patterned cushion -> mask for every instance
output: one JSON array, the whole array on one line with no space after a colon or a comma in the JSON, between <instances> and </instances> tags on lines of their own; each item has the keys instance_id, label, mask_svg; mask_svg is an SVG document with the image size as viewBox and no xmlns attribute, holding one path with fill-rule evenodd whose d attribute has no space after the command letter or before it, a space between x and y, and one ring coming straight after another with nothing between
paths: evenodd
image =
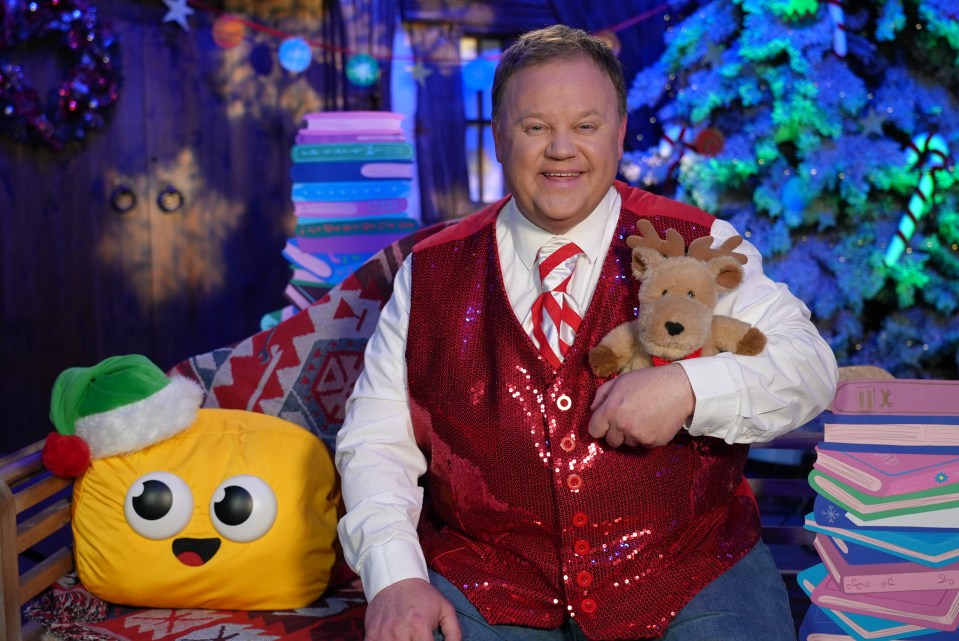
<instances>
[{"instance_id":1,"label":"patterned cushion","mask_svg":"<svg viewBox=\"0 0 959 641\"><path fill-rule=\"evenodd\" d=\"M343 423L345 403L362 368L365 346L376 325L380 312L392 293L394 275L414 245L452 223L446 222L426 227L392 244L374 256L314 304L275 326L230 346L190 358L174 367L176 373L196 380L207 392L205 406L255 411L280 417L305 427L320 437L332 450L337 432Z\"/></svg>"}]
</instances>

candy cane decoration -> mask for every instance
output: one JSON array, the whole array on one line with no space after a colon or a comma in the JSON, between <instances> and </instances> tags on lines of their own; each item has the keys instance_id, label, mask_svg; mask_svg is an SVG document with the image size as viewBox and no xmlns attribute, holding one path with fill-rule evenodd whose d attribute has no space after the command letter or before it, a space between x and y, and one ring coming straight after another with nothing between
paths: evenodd
<instances>
[{"instance_id":1,"label":"candy cane decoration","mask_svg":"<svg viewBox=\"0 0 959 641\"><path fill-rule=\"evenodd\" d=\"M833 39L833 51L836 56L843 59L847 55L846 27L844 13L841 0L828 0L828 12L834 24Z\"/></svg>"},{"instance_id":2,"label":"candy cane decoration","mask_svg":"<svg viewBox=\"0 0 959 641\"><path fill-rule=\"evenodd\" d=\"M678 157L670 166L667 174L667 178L671 177L675 169L679 164L687 148L692 148L695 152L694 141L695 137L693 131L684 125L670 124L663 127L663 139L659 142L658 154L664 159L670 157L678 148Z\"/></svg>"},{"instance_id":3,"label":"candy cane decoration","mask_svg":"<svg viewBox=\"0 0 959 641\"><path fill-rule=\"evenodd\" d=\"M919 165L921 172L917 186L907 206L907 211L900 220L898 229L887 249L884 261L887 266L891 266L897 262L917 228L919 221L931 206L936 185L935 174L947 166L949 154L949 149L943 137L938 134L927 133L915 136L907 148L907 170Z\"/></svg>"}]
</instances>

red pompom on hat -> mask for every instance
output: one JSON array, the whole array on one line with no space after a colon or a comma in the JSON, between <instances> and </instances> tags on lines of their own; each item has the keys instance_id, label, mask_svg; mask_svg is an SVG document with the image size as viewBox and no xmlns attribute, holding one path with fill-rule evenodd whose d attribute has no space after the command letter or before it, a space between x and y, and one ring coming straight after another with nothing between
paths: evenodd
<instances>
[{"instance_id":1,"label":"red pompom on hat","mask_svg":"<svg viewBox=\"0 0 959 641\"><path fill-rule=\"evenodd\" d=\"M43 464L58 477L73 478L82 474L94 459L135 451L175 435L193 424L203 399L203 390L194 382L179 376L169 378L145 356L135 354L111 357L92 367L77 367L66 370L57 377L52 392L50 418L56 428L46 439L41 457Z\"/></svg>"},{"instance_id":2,"label":"red pompom on hat","mask_svg":"<svg viewBox=\"0 0 959 641\"><path fill-rule=\"evenodd\" d=\"M47 435L42 451L41 460L44 466L57 476L65 478L74 478L83 474L89 466L91 461L91 456L89 447L83 439L75 435L63 435L56 432L52 432Z\"/></svg>"}]
</instances>

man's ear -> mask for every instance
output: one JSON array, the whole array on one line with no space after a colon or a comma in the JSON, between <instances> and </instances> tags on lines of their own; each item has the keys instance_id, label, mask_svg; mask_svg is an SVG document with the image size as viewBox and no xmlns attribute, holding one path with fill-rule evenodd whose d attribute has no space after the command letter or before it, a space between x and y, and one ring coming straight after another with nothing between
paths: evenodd
<instances>
[{"instance_id":1,"label":"man's ear","mask_svg":"<svg viewBox=\"0 0 959 641\"><path fill-rule=\"evenodd\" d=\"M624 153L624 141L626 132L627 122L627 117L623 116L619 125L617 134L618 136L618 156L619 160L622 160Z\"/></svg>"},{"instance_id":2,"label":"man's ear","mask_svg":"<svg viewBox=\"0 0 959 641\"><path fill-rule=\"evenodd\" d=\"M491 129L494 143L495 155L498 162L502 163L501 152L501 135L499 129L499 125L500 121L498 119L494 119L491 124Z\"/></svg>"}]
</instances>

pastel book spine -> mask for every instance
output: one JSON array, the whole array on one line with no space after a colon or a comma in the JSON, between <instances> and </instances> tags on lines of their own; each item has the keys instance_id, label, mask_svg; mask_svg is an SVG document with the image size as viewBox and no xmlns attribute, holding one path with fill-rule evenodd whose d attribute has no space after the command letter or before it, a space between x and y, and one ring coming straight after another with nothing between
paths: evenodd
<instances>
[{"instance_id":1,"label":"pastel book spine","mask_svg":"<svg viewBox=\"0 0 959 641\"><path fill-rule=\"evenodd\" d=\"M937 631L926 628L916 628L913 632L888 635L883 633L863 634L849 624L841 625L841 620L837 613L821 607L815 604L810 604L800 625L798 641L904 641L908 639L915 641L957 641L956 633L944 631ZM854 615L859 621L863 620L862 615ZM841 614L848 619L850 615Z\"/></svg>"},{"instance_id":2,"label":"pastel book spine","mask_svg":"<svg viewBox=\"0 0 959 641\"><path fill-rule=\"evenodd\" d=\"M291 149L291 158L295 163L358 161L368 162L385 161L412 161L414 157L414 146L407 142L373 142L364 144L354 143L338 143L303 145L294 144Z\"/></svg>"},{"instance_id":3,"label":"pastel book spine","mask_svg":"<svg viewBox=\"0 0 959 641\"><path fill-rule=\"evenodd\" d=\"M900 559L895 562L854 565L847 562L843 552L847 544L841 539L837 539L818 533L814 540L814 546L827 569L842 591L848 593L893 592L907 590L938 590L959 588L959 562L938 568L934 568L917 563Z\"/></svg>"},{"instance_id":4,"label":"pastel book spine","mask_svg":"<svg viewBox=\"0 0 959 641\"><path fill-rule=\"evenodd\" d=\"M816 517L820 522L847 528L879 528L893 530L922 530L926 531L941 530L955 530L959 521L959 506L933 510L921 511L903 515L879 517L867 521L844 509L821 494L817 494L814 500L814 506Z\"/></svg>"},{"instance_id":5,"label":"pastel book spine","mask_svg":"<svg viewBox=\"0 0 959 641\"><path fill-rule=\"evenodd\" d=\"M293 163L290 172L291 180L295 183L351 181L371 180L408 179L413 177L414 164L408 161L376 162L345 162L311 163Z\"/></svg>"},{"instance_id":6,"label":"pastel book spine","mask_svg":"<svg viewBox=\"0 0 959 641\"><path fill-rule=\"evenodd\" d=\"M906 447L909 452L917 454L952 455L959 454L959 446L953 445L893 445L869 442L861 443L851 443L819 441L818 448L833 451L860 452L884 452L895 453L900 452Z\"/></svg>"},{"instance_id":7,"label":"pastel book spine","mask_svg":"<svg viewBox=\"0 0 959 641\"><path fill-rule=\"evenodd\" d=\"M925 626L893 620L887 618L824 607L813 602L809 609L817 608L856 641L889 641L917 637L935 638L935 634L953 634L949 632L936 632ZM829 575L823 564L816 564L799 572L797 581L804 592L811 598L813 592Z\"/></svg>"},{"instance_id":8,"label":"pastel book spine","mask_svg":"<svg viewBox=\"0 0 959 641\"><path fill-rule=\"evenodd\" d=\"M959 506L959 483L953 483L923 491L885 497L871 496L814 469L808 474L809 484L815 491L863 520L911 514L928 510L944 509Z\"/></svg>"},{"instance_id":9,"label":"pastel book spine","mask_svg":"<svg viewBox=\"0 0 959 641\"><path fill-rule=\"evenodd\" d=\"M956 631L959 619L959 589L918 591L914 590L893 592L845 594L828 573L826 578L815 587L810 596L813 602L822 607L886 618L901 622L947 631Z\"/></svg>"},{"instance_id":10,"label":"pastel book spine","mask_svg":"<svg viewBox=\"0 0 959 641\"><path fill-rule=\"evenodd\" d=\"M953 380L901 379L842 380L838 385L830 410L836 414L924 415L959 415L959 381Z\"/></svg>"},{"instance_id":11,"label":"pastel book spine","mask_svg":"<svg viewBox=\"0 0 959 641\"><path fill-rule=\"evenodd\" d=\"M827 450L816 447L815 468L837 479L870 495L883 497L893 495L928 490L947 484L959 481L959 454L912 454L907 446L896 451L876 452L856 452Z\"/></svg>"},{"instance_id":12,"label":"pastel book spine","mask_svg":"<svg viewBox=\"0 0 959 641\"><path fill-rule=\"evenodd\" d=\"M410 194L410 187L411 181L400 179L391 180L361 181L292 183L292 201L333 201L337 202L357 200L376 200L388 198L407 198Z\"/></svg>"},{"instance_id":13,"label":"pastel book spine","mask_svg":"<svg viewBox=\"0 0 959 641\"><path fill-rule=\"evenodd\" d=\"M901 529L897 530L874 528L844 528L817 522L815 513L808 513L804 520L804 528L817 533L822 533L908 560L935 567L945 566L959 561L959 533L955 530L927 530L917 529L909 530Z\"/></svg>"},{"instance_id":14,"label":"pastel book spine","mask_svg":"<svg viewBox=\"0 0 959 641\"><path fill-rule=\"evenodd\" d=\"M315 282L326 284L331 283L337 283L349 276L370 256L376 252L363 253L345 252L341 254L333 253L313 253L306 251L299 246L299 239L294 237L288 239L282 251L283 255L288 261L296 274L299 269L302 281L305 277L304 271L315 276Z\"/></svg>"},{"instance_id":15,"label":"pastel book spine","mask_svg":"<svg viewBox=\"0 0 959 641\"><path fill-rule=\"evenodd\" d=\"M939 415L881 415L859 414L837 414L831 413L823 413L823 440L827 442L852 443L862 443L909 446L959 446L959 416Z\"/></svg>"},{"instance_id":16,"label":"pastel book spine","mask_svg":"<svg viewBox=\"0 0 959 641\"><path fill-rule=\"evenodd\" d=\"M404 117L402 113L383 111L361 111L337 111L308 113L304 117L306 129L313 131L341 132L343 131L372 129L399 130Z\"/></svg>"},{"instance_id":17,"label":"pastel book spine","mask_svg":"<svg viewBox=\"0 0 959 641\"><path fill-rule=\"evenodd\" d=\"M401 132L377 130L357 131L338 133L324 133L300 129L295 138L295 144L301 145L352 143L362 143L401 142L405 142L405 135Z\"/></svg>"},{"instance_id":18,"label":"pastel book spine","mask_svg":"<svg viewBox=\"0 0 959 641\"><path fill-rule=\"evenodd\" d=\"M387 199L336 202L314 201L294 202L294 214L298 217L304 218L319 217L333 218L346 217L369 217L405 213L408 207L408 199L404 198L385 198Z\"/></svg>"},{"instance_id":19,"label":"pastel book spine","mask_svg":"<svg viewBox=\"0 0 959 641\"><path fill-rule=\"evenodd\" d=\"M299 248L311 252L330 252L359 253L379 250L415 231L419 225L415 220L407 218L379 218L375 219L339 220L310 225L297 225L296 232Z\"/></svg>"}]
</instances>

